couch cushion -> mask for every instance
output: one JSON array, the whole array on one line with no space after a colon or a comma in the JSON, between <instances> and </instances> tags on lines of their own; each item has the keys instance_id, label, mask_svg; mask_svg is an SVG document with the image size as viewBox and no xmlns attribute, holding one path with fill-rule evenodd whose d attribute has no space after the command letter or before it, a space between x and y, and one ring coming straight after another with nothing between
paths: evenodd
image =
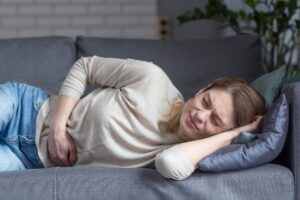
<instances>
[{"instance_id":1,"label":"couch cushion","mask_svg":"<svg viewBox=\"0 0 300 200\"><path fill-rule=\"evenodd\" d=\"M76 51L74 42L72 38L59 36L46 36L42 37L21 38L13 39L0 39L0 64L1 68L0 79L0 83L8 81L16 81L30 84L32 85L41 87L53 93L58 93L62 83L69 69L76 59Z\"/></svg>"},{"instance_id":2,"label":"couch cushion","mask_svg":"<svg viewBox=\"0 0 300 200\"><path fill-rule=\"evenodd\" d=\"M188 178L182 181L178 181L162 178L154 169L138 168L131 168L86 167L62 168L34 169L25 171L0 173L0 194L2 199L10 200L21 199L28 199L32 200L39 199L47 200L60 199L84 200L100 199L122 199L126 200L139 199L147 200L168 199L176 200L189 199L194 199L209 200L213 199L224 200L239 200L243 199L252 200L293 200L294 194L293 176L289 170L283 166L272 164L268 164L256 168L224 173L200 173L196 171Z\"/></svg>"},{"instance_id":3,"label":"couch cushion","mask_svg":"<svg viewBox=\"0 0 300 200\"><path fill-rule=\"evenodd\" d=\"M257 36L243 35L212 39L178 40L169 40L165 41L150 39L115 39L78 36L76 42L78 53L78 58L82 56L89 56L96 55L105 57L132 58L154 62L165 70L175 85L183 95L185 99L189 98L200 89L215 79L223 76L236 77L242 78L250 82L262 74L260 50L260 41Z\"/></svg>"}]
</instances>

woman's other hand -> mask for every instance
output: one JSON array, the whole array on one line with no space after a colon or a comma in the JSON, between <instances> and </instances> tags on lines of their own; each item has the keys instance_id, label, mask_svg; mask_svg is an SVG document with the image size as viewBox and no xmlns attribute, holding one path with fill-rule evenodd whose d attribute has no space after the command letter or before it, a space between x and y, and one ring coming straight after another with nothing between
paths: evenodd
<instances>
[{"instance_id":1,"label":"woman's other hand","mask_svg":"<svg viewBox=\"0 0 300 200\"><path fill-rule=\"evenodd\" d=\"M68 132L67 131L66 126L59 126L59 127L52 125L54 126L50 126L50 131L48 139L48 154L49 158L55 165L60 166L72 166L76 163L77 157L77 148L75 142Z\"/></svg>"},{"instance_id":2,"label":"woman's other hand","mask_svg":"<svg viewBox=\"0 0 300 200\"><path fill-rule=\"evenodd\" d=\"M255 115L254 121L250 123L240 127L235 128L231 130L221 133L222 134L229 134L231 138L232 141L230 142L232 143L233 140L240 135L241 132L254 132L254 133L260 130L262 125L262 122L264 115L257 115L256 117Z\"/></svg>"},{"instance_id":3,"label":"woman's other hand","mask_svg":"<svg viewBox=\"0 0 300 200\"><path fill-rule=\"evenodd\" d=\"M261 123L263 119L264 115L257 115L256 117L255 115L254 121L246 125L242 126L236 129L240 132L244 131L247 132L255 132L259 130L260 130L260 129L262 125L262 123Z\"/></svg>"},{"instance_id":4,"label":"woman's other hand","mask_svg":"<svg viewBox=\"0 0 300 200\"><path fill-rule=\"evenodd\" d=\"M67 131L66 126L68 120L72 111L76 105L77 101L71 97L62 95L59 95L55 108L53 112L53 118L50 127L50 131L48 139L48 154L49 158L55 165L60 166L70 166L74 165L77 159L77 149L74 141Z\"/></svg>"}]
</instances>

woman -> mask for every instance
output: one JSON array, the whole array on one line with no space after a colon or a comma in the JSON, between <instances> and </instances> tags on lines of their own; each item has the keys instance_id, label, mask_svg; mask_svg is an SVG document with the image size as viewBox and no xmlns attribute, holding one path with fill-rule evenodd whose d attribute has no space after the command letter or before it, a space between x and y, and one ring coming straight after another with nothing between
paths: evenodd
<instances>
[{"instance_id":1,"label":"woman","mask_svg":"<svg viewBox=\"0 0 300 200\"><path fill-rule=\"evenodd\" d=\"M197 164L201 159L222 147L230 144L233 139L238 136L241 131L255 131L258 127L265 110L265 101L256 91L243 80L226 78L219 79L200 91L185 103L182 96L162 69L151 62L129 59L106 58L95 56L81 58L72 66L63 83L58 95L54 95L44 90L22 83L10 82L0 85L1 118L0 125L1 136L0 153L1 160L0 167L2 171L58 166L91 165L117 167L155 167L163 177L179 180L186 178L197 168ZM80 100L88 84L97 84L103 87L95 90Z\"/></svg>"}]
</instances>

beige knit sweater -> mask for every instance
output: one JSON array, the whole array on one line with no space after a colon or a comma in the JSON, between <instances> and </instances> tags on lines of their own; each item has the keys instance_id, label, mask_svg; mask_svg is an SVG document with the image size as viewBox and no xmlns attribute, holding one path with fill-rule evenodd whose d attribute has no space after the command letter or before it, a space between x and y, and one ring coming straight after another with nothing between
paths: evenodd
<instances>
[{"instance_id":1,"label":"beige knit sweater","mask_svg":"<svg viewBox=\"0 0 300 200\"><path fill-rule=\"evenodd\" d=\"M71 97L78 101L67 122L67 130L77 144L78 158L76 165L87 165L117 167L154 167L155 157L161 161L155 166L160 168L159 172L164 176L168 178L181 179L189 175L194 170L193 166L182 153L178 152L174 145L183 142L173 133L167 133L160 129L158 122L162 115L168 113L170 108L169 102L179 94L183 102L183 97L162 69L153 63L134 59L129 59L107 58L95 56L91 57L83 57L75 62L66 77L58 94ZM49 132L49 127L58 96L50 93L50 97L44 102L37 116L36 129L36 142L39 156L45 167L49 167L54 166L48 158L47 149L47 140ZM88 84L96 84L100 86L83 98L81 98ZM170 157L170 152L173 156L173 161L164 159ZM164 150L170 148L163 154L159 154ZM174 164L179 166L174 168Z\"/></svg>"}]
</instances>

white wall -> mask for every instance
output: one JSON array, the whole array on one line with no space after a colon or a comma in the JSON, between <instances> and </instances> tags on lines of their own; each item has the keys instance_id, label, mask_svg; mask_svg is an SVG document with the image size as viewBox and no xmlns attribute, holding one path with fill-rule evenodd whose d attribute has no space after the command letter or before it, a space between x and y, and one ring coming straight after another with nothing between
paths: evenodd
<instances>
[{"instance_id":1,"label":"white wall","mask_svg":"<svg viewBox=\"0 0 300 200\"><path fill-rule=\"evenodd\" d=\"M23 37L50 35L65 35L73 37L77 35L122 38L158 38L157 31L157 0L0 0L0 38Z\"/></svg>"}]
</instances>

